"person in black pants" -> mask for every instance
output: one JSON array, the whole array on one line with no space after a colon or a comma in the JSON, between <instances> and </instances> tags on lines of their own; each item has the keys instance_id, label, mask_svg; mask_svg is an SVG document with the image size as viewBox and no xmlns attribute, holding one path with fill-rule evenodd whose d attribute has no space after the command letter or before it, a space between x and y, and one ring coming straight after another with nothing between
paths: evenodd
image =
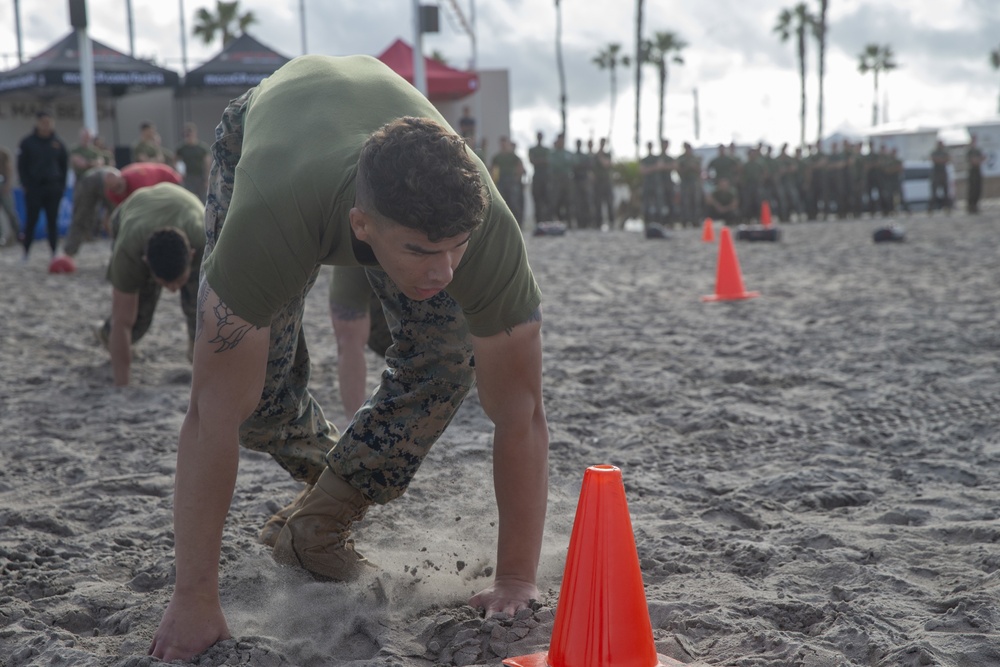
<instances>
[{"instance_id":1,"label":"person in black pants","mask_svg":"<svg viewBox=\"0 0 1000 667\"><path fill-rule=\"evenodd\" d=\"M58 244L58 214L65 187L68 169L68 152L64 143L55 132L53 120L50 114L44 110L36 113L35 130L21 141L17 161L19 177L25 194L26 216L24 231L24 258L28 257L38 219L42 210L46 212L48 241L54 258Z\"/></svg>"}]
</instances>

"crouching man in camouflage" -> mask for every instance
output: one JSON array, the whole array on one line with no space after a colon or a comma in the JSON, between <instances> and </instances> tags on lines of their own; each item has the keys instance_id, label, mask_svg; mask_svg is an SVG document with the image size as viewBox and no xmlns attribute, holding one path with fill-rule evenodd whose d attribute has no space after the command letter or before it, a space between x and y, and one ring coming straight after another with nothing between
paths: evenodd
<instances>
[{"instance_id":1,"label":"crouching man in camouflage","mask_svg":"<svg viewBox=\"0 0 1000 667\"><path fill-rule=\"evenodd\" d=\"M301 567L327 579L349 580L371 566L355 548L349 532L372 503L385 503L403 494L425 456L476 381L481 404L494 425L493 471L499 516L496 574L492 584L469 601L489 614L517 612L537 596L536 577L546 509L548 432L542 401L540 293L527 262L522 233L481 163L429 102L408 83L374 58L306 56L293 60L229 106L216 133L210 191L206 205L207 258L200 288L191 399L179 440L174 502L176 585L149 651L160 660L188 659L230 634L220 603L218 570L223 529L235 484L239 445L267 452L305 487L297 499L269 521L261 535L279 563ZM309 360L302 325L305 297L323 265L363 266L382 304L393 336L380 385L341 435L326 419L308 390Z\"/></svg>"}]
</instances>

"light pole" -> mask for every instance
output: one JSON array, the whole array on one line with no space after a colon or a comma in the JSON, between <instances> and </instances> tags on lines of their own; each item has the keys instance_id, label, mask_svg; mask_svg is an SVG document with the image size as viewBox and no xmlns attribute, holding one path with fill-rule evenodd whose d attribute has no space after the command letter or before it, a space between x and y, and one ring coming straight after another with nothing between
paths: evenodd
<instances>
[{"instance_id":1,"label":"light pole","mask_svg":"<svg viewBox=\"0 0 1000 667\"><path fill-rule=\"evenodd\" d=\"M70 22L78 37L79 62L81 79L81 93L83 113L83 124L93 137L98 134L96 106L96 93L92 46L87 30L87 23L86 0L69 0Z\"/></svg>"},{"instance_id":2,"label":"light pole","mask_svg":"<svg viewBox=\"0 0 1000 667\"><path fill-rule=\"evenodd\" d=\"M183 72L186 76L188 70L187 49L186 38L185 15L184 0L179 0L180 31L182 55L182 64Z\"/></svg>"},{"instance_id":3,"label":"light pole","mask_svg":"<svg viewBox=\"0 0 1000 667\"><path fill-rule=\"evenodd\" d=\"M306 32L305 5L305 0L300 0L300 31L302 50L302 54L305 55L308 53L307 45Z\"/></svg>"},{"instance_id":4,"label":"light pole","mask_svg":"<svg viewBox=\"0 0 1000 667\"><path fill-rule=\"evenodd\" d=\"M127 25L129 40L129 49L130 47L129 55L134 58L135 57L134 36L134 24L132 6L132 0L126 0Z\"/></svg>"},{"instance_id":5,"label":"light pole","mask_svg":"<svg viewBox=\"0 0 1000 667\"><path fill-rule=\"evenodd\" d=\"M23 64L23 52L22 35L20 15L20 4L19 0L14 0L15 27L16 31L17 50L18 62L19 65Z\"/></svg>"},{"instance_id":6,"label":"light pole","mask_svg":"<svg viewBox=\"0 0 1000 667\"><path fill-rule=\"evenodd\" d=\"M424 58L423 59L422 36L423 30L421 13L420 0L412 0L413 8L414 37L413 56L413 84L422 95L427 96L427 85Z\"/></svg>"}]
</instances>

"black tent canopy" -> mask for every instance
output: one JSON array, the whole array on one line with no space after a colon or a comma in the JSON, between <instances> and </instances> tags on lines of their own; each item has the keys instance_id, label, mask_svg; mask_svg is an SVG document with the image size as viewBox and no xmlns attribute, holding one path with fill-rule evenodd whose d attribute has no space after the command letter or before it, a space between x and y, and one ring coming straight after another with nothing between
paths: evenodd
<instances>
[{"instance_id":1,"label":"black tent canopy","mask_svg":"<svg viewBox=\"0 0 1000 667\"><path fill-rule=\"evenodd\" d=\"M0 73L0 95L20 93L40 98L52 97L79 92L81 77L78 38L75 32L71 32L35 58L15 68ZM91 38L93 54L95 84L99 93L108 93L117 97L134 88L150 88L177 87L180 76L175 72L127 55Z\"/></svg>"},{"instance_id":2,"label":"black tent canopy","mask_svg":"<svg viewBox=\"0 0 1000 667\"><path fill-rule=\"evenodd\" d=\"M290 60L259 41L247 33L243 33L213 58L197 68L187 73L181 87L181 91L240 89L241 91L254 86Z\"/></svg>"}]
</instances>

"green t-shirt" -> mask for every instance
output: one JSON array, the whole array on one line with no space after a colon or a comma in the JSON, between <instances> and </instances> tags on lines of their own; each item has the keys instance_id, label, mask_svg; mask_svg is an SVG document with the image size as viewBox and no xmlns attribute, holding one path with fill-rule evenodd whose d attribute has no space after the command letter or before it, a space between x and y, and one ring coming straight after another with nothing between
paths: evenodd
<instances>
[{"instance_id":1,"label":"green t-shirt","mask_svg":"<svg viewBox=\"0 0 1000 667\"><path fill-rule=\"evenodd\" d=\"M175 152L177 159L184 163L185 169L185 175L189 177L200 177L205 175L206 163L206 157L210 153L210 148L204 141L192 144L183 144L177 148Z\"/></svg>"},{"instance_id":2,"label":"green t-shirt","mask_svg":"<svg viewBox=\"0 0 1000 667\"><path fill-rule=\"evenodd\" d=\"M69 153L71 166L74 171L75 177L77 181L83 176L86 171L96 166L95 162L100 158L103 158L103 153L92 146L76 146ZM72 157L76 155L82 156L89 163L87 167L79 168L73 165Z\"/></svg>"},{"instance_id":3,"label":"green t-shirt","mask_svg":"<svg viewBox=\"0 0 1000 667\"><path fill-rule=\"evenodd\" d=\"M523 168L523 164L520 158L514 152L502 152L495 155L492 161L491 167L498 169L498 178L501 180L507 180L518 179Z\"/></svg>"},{"instance_id":4,"label":"green t-shirt","mask_svg":"<svg viewBox=\"0 0 1000 667\"><path fill-rule=\"evenodd\" d=\"M678 170L681 180L685 182L693 182L700 179L701 171L701 161L697 154L683 154L678 160Z\"/></svg>"},{"instance_id":5,"label":"green t-shirt","mask_svg":"<svg viewBox=\"0 0 1000 667\"><path fill-rule=\"evenodd\" d=\"M116 214L119 221L112 255L107 272L107 278L114 288L125 293L137 293L151 277L151 271L143 258L149 237L154 231L166 227L173 227L183 231L195 252L192 264L192 275L198 275L205 246L204 215L204 203L183 187L172 183L162 183L137 190L122 204Z\"/></svg>"},{"instance_id":6,"label":"green t-shirt","mask_svg":"<svg viewBox=\"0 0 1000 667\"><path fill-rule=\"evenodd\" d=\"M383 124L407 115L431 118L446 128L449 124L417 90L385 65L371 56L336 57L312 55L293 59L253 90L245 112L242 151L235 174L231 204L217 244L205 264L206 278L225 303L238 315L256 326L267 326L275 313L301 292L316 265L360 266L352 250L349 210L354 206L356 169L361 147L368 137ZM484 165L469 148L486 187L489 202L484 221L472 234L468 247L446 291L464 310L472 335L489 336L528 319L540 303L540 293L530 269L520 228L498 193Z\"/></svg>"},{"instance_id":7,"label":"green t-shirt","mask_svg":"<svg viewBox=\"0 0 1000 667\"><path fill-rule=\"evenodd\" d=\"M132 147L133 160L137 162L144 161L149 161L164 162L164 152L159 146L152 142L140 141Z\"/></svg>"},{"instance_id":8,"label":"green t-shirt","mask_svg":"<svg viewBox=\"0 0 1000 667\"><path fill-rule=\"evenodd\" d=\"M758 187L763 181L765 173L765 167L760 159L751 159L745 164L742 172L743 182L750 187Z\"/></svg>"},{"instance_id":9,"label":"green t-shirt","mask_svg":"<svg viewBox=\"0 0 1000 667\"><path fill-rule=\"evenodd\" d=\"M548 173L549 167L550 148L536 144L529 149L528 153L529 161L533 166L536 175Z\"/></svg>"},{"instance_id":10,"label":"green t-shirt","mask_svg":"<svg viewBox=\"0 0 1000 667\"><path fill-rule=\"evenodd\" d=\"M709 171L714 171L716 181L725 177L730 183L734 183L736 180L738 165L737 161L733 158L726 154L717 155L709 162L708 167Z\"/></svg>"},{"instance_id":11,"label":"green t-shirt","mask_svg":"<svg viewBox=\"0 0 1000 667\"><path fill-rule=\"evenodd\" d=\"M550 154L550 173L559 178L569 178L572 174L573 157L571 153L564 148L553 148Z\"/></svg>"}]
</instances>

